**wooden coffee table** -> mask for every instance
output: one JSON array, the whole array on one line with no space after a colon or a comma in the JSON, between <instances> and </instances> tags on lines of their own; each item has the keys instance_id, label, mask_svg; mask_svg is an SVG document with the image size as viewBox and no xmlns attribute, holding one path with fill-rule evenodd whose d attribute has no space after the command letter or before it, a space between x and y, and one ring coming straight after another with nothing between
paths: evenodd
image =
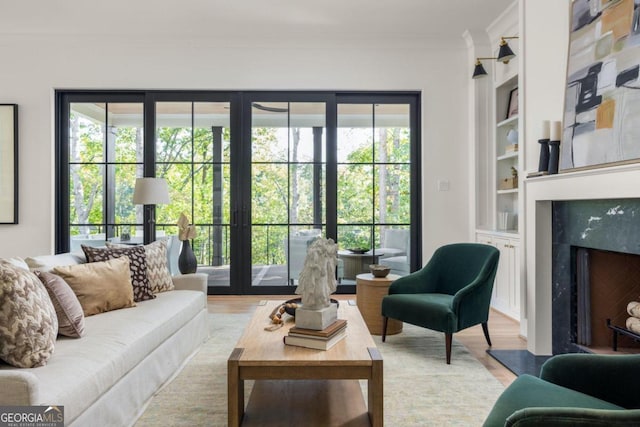
<instances>
[{"instance_id":1,"label":"wooden coffee table","mask_svg":"<svg viewBox=\"0 0 640 427\"><path fill-rule=\"evenodd\" d=\"M360 425L383 426L383 361L355 303L341 300L337 316L347 320L347 337L327 351L288 346L283 343L283 338L294 323L290 321L283 327L272 332L265 331L264 327L270 324L268 316L281 302L261 302L228 360L228 426L253 425L289 425L290 420L303 420L305 425ZM244 405L244 380L257 380L251 393L246 411ZM368 380L368 404L366 408L358 382L361 378Z\"/></svg>"}]
</instances>

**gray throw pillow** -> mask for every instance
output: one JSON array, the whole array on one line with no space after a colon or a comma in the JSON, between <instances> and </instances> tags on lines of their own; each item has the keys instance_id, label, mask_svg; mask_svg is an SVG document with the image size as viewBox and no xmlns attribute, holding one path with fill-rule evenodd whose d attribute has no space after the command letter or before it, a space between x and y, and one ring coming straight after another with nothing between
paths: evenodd
<instances>
[{"instance_id":1,"label":"gray throw pillow","mask_svg":"<svg viewBox=\"0 0 640 427\"><path fill-rule=\"evenodd\" d=\"M44 285L54 306L58 321L58 334L74 338L79 338L84 335L85 327L85 321L83 309L77 297L69 285L61 277L49 272L35 271L35 273Z\"/></svg>"}]
</instances>

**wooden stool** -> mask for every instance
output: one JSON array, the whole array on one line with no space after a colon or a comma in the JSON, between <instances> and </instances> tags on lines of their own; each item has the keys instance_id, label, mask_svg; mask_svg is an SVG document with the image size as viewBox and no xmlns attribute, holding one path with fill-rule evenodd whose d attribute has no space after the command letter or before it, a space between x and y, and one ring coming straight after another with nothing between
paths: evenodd
<instances>
[{"instance_id":1,"label":"wooden stool","mask_svg":"<svg viewBox=\"0 0 640 427\"><path fill-rule=\"evenodd\" d=\"M388 289L392 282L401 276L390 274L383 278L374 277L371 273L365 273L356 275L356 293L357 305L366 324L369 330L372 335L382 335L383 321L383 317L381 314L381 304L382 298L388 294ZM403 323L397 319L388 319L387 335L393 335L402 332Z\"/></svg>"}]
</instances>

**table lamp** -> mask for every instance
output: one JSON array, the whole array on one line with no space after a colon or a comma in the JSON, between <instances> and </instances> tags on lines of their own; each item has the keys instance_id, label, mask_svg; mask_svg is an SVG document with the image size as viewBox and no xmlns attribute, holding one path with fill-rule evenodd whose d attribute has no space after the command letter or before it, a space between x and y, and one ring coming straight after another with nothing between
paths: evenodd
<instances>
[{"instance_id":1,"label":"table lamp","mask_svg":"<svg viewBox=\"0 0 640 427\"><path fill-rule=\"evenodd\" d=\"M144 233L144 243L146 244L155 241L155 205L162 204L168 204L170 201L167 181L162 178L158 178L144 177L146 178L136 178L133 199L133 203L139 205L144 205L144 209L148 211L148 223Z\"/></svg>"}]
</instances>

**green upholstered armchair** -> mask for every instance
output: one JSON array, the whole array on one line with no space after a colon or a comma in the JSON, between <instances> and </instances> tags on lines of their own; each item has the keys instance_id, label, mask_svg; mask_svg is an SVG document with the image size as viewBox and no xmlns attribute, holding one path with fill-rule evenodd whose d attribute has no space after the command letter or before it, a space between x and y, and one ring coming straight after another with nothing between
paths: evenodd
<instances>
[{"instance_id":1,"label":"green upholstered armchair","mask_svg":"<svg viewBox=\"0 0 640 427\"><path fill-rule=\"evenodd\" d=\"M583 354L565 354L552 357L543 364L539 378L525 374L518 377L499 397L484 424L485 427L514 426L640 426L640 393L638 389L640 382L640 355L603 355Z\"/></svg>"},{"instance_id":2,"label":"green upholstered armchair","mask_svg":"<svg viewBox=\"0 0 640 427\"><path fill-rule=\"evenodd\" d=\"M491 296L499 259L499 251L493 246L476 243L455 243L438 248L425 267L414 273L400 278L393 282L389 289L389 294L382 300L383 332L382 341L386 341L386 329L388 318L394 319L445 333L446 345L446 362L450 365L452 334L474 325L481 324L488 344L491 345L487 324Z\"/></svg>"}]
</instances>

